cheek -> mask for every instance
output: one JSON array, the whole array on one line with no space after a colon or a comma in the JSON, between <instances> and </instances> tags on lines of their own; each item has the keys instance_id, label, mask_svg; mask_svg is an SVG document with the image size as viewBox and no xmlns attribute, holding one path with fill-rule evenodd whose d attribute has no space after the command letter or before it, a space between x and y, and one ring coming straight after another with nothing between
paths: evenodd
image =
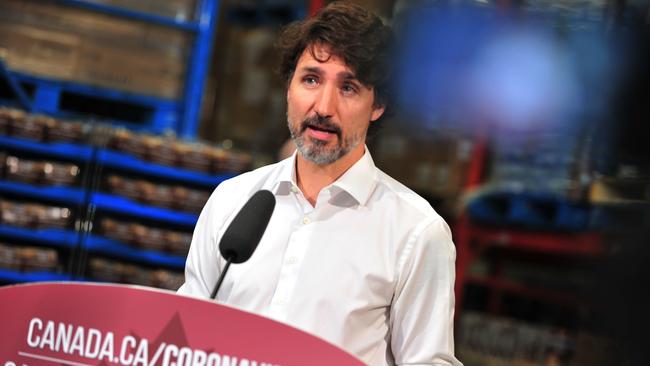
<instances>
[{"instance_id":1,"label":"cheek","mask_svg":"<svg viewBox=\"0 0 650 366\"><path fill-rule=\"evenodd\" d=\"M293 99L291 94L288 90L286 98L287 106L287 114L288 116L292 115L293 109Z\"/></svg>"},{"instance_id":2,"label":"cheek","mask_svg":"<svg viewBox=\"0 0 650 366\"><path fill-rule=\"evenodd\" d=\"M288 97L287 100L287 117L290 123L291 122L295 122L296 117L296 113L295 108L292 102L290 97Z\"/></svg>"},{"instance_id":3,"label":"cheek","mask_svg":"<svg viewBox=\"0 0 650 366\"><path fill-rule=\"evenodd\" d=\"M308 107L308 101L305 97L290 91L287 94L287 114L292 118L303 118L307 111Z\"/></svg>"},{"instance_id":4,"label":"cheek","mask_svg":"<svg viewBox=\"0 0 650 366\"><path fill-rule=\"evenodd\" d=\"M358 108L353 111L350 111L342 116L342 120L349 121L350 128L356 131L367 129L370 123L372 116L371 111L365 108Z\"/></svg>"}]
</instances>

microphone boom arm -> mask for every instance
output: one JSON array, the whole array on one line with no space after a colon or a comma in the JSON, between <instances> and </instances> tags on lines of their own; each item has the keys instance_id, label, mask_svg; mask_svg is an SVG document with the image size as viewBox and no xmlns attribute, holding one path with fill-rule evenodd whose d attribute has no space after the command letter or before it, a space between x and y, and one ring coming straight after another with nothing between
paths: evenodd
<instances>
[{"instance_id":1,"label":"microphone boom arm","mask_svg":"<svg viewBox=\"0 0 650 366\"><path fill-rule=\"evenodd\" d=\"M224 278L227 271L234 258L234 256L230 255L227 259L226 264L218 279L218 280L211 294L210 299L215 299L217 293L222 283Z\"/></svg>"}]
</instances>

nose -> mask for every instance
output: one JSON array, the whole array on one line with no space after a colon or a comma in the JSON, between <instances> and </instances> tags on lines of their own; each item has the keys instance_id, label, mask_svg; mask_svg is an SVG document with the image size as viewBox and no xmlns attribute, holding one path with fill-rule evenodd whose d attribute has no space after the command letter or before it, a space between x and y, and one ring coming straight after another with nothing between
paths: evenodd
<instances>
[{"instance_id":1,"label":"nose","mask_svg":"<svg viewBox=\"0 0 650 366\"><path fill-rule=\"evenodd\" d=\"M334 115L336 109L336 105L338 96L337 93L336 88L330 85L327 85L322 88L319 93L315 102L314 109L317 114L322 117L330 117Z\"/></svg>"}]
</instances>

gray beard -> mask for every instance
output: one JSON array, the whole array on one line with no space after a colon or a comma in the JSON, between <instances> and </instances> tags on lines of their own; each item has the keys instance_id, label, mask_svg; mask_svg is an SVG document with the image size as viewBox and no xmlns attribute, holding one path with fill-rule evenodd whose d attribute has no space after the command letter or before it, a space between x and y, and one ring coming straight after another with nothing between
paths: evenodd
<instances>
[{"instance_id":1,"label":"gray beard","mask_svg":"<svg viewBox=\"0 0 650 366\"><path fill-rule=\"evenodd\" d=\"M288 125L291 137L296 145L298 151L303 158L318 165L328 165L338 160L347 154L353 149L357 147L362 140L362 134L357 135L353 135L343 139L339 137L337 145L331 148L327 148L327 142L312 139L308 142L304 135L305 128L296 131L289 120Z\"/></svg>"}]
</instances>

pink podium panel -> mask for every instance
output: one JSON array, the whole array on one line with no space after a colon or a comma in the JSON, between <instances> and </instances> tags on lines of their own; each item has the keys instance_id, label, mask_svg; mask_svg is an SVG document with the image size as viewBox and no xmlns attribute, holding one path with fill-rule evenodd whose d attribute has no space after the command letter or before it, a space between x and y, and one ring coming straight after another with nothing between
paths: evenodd
<instances>
[{"instance_id":1,"label":"pink podium panel","mask_svg":"<svg viewBox=\"0 0 650 366\"><path fill-rule=\"evenodd\" d=\"M70 283L44 283L0 287L0 366L28 366L51 365L86 366L94 365L139 366L317 366L358 366L363 364L351 355L320 339L294 328L260 316L208 301L181 296L166 291L121 285Z\"/></svg>"}]
</instances>

